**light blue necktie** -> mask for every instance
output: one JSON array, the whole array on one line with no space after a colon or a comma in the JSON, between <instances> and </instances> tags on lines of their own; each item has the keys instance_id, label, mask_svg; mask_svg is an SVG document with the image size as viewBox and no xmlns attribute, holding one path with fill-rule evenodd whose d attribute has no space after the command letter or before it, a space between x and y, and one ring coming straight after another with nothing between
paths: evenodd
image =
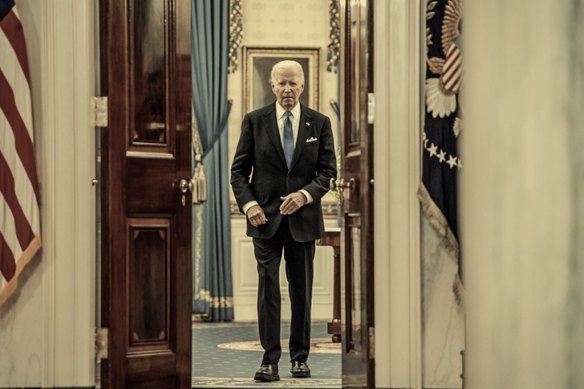
<instances>
[{"instance_id":1,"label":"light blue necktie","mask_svg":"<svg viewBox=\"0 0 584 389\"><path fill-rule=\"evenodd\" d=\"M294 153L294 141L291 118L290 120L291 112L286 110L285 115L286 117L284 121L283 136L283 146L286 162L289 169L290 167Z\"/></svg>"}]
</instances>

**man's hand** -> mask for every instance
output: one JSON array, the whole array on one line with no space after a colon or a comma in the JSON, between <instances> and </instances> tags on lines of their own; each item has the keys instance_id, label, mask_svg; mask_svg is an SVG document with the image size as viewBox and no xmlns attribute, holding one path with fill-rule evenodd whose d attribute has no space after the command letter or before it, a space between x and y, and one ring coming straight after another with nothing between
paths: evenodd
<instances>
[{"instance_id":1,"label":"man's hand","mask_svg":"<svg viewBox=\"0 0 584 389\"><path fill-rule=\"evenodd\" d=\"M284 201L280 207L280 213L283 215L291 215L303 206L307 201L307 199L303 193L299 192L294 192L288 195L279 198Z\"/></svg>"},{"instance_id":2,"label":"man's hand","mask_svg":"<svg viewBox=\"0 0 584 389\"><path fill-rule=\"evenodd\" d=\"M247 217L251 223L254 227L257 227L264 224L268 221L262 208L258 205L252 205L248 210L246 214Z\"/></svg>"}]
</instances>

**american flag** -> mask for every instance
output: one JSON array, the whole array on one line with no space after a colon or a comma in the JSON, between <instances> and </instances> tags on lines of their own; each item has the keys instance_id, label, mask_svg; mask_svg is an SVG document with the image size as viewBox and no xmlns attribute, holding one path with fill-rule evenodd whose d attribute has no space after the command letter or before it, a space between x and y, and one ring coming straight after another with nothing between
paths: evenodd
<instances>
[{"instance_id":1,"label":"american flag","mask_svg":"<svg viewBox=\"0 0 584 389\"><path fill-rule=\"evenodd\" d=\"M34 154L32 115L29 73L23 29L16 11L14 0L0 0L0 307L16 289L19 275L41 246L39 207L39 193Z\"/></svg>"}]
</instances>

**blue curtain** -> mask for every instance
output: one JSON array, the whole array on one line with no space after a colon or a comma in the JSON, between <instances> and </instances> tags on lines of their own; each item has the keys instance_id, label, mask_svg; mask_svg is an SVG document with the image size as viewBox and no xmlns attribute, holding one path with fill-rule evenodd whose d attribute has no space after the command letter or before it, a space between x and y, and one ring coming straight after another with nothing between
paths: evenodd
<instances>
[{"instance_id":1,"label":"blue curtain","mask_svg":"<svg viewBox=\"0 0 584 389\"><path fill-rule=\"evenodd\" d=\"M194 115L202 144L203 154L202 160L206 179L207 201L193 206L193 313L207 314L210 321L233 320L233 300L231 262L231 235L228 172L228 142L227 119L231 106L227 98L227 52L229 15L228 17L229 0L192 0L192 100ZM197 160L193 154L193 165Z\"/></svg>"}]
</instances>

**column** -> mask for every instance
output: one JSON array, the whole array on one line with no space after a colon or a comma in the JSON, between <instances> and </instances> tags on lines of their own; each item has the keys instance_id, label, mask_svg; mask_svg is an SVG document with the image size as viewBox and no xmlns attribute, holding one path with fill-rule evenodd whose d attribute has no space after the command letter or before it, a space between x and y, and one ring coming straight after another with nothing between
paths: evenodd
<instances>
[{"instance_id":1,"label":"column","mask_svg":"<svg viewBox=\"0 0 584 389\"><path fill-rule=\"evenodd\" d=\"M584 4L582 0L534 1L491 0L480 2L465 2L464 36L465 76L463 96L464 127L460 140L460 153L464 167L461 171L460 189L461 241L466 297L467 325L465 387L474 389L513 388L584 388L584 232Z\"/></svg>"}]
</instances>

